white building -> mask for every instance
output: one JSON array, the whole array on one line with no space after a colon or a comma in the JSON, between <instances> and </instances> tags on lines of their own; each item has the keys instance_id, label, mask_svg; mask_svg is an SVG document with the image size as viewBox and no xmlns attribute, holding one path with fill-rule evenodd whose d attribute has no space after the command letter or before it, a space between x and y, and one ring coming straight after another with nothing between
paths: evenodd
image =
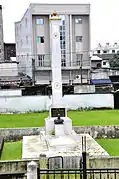
<instances>
[{"instance_id":1,"label":"white building","mask_svg":"<svg viewBox=\"0 0 119 179\"><path fill-rule=\"evenodd\" d=\"M97 69L101 68L108 69L110 68L109 60L104 60L101 58L95 55L94 54L91 58L91 65L92 69Z\"/></svg>"},{"instance_id":2,"label":"white building","mask_svg":"<svg viewBox=\"0 0 119 179\"><path fill-rule=\"evenodd\" d=\"M95 55L99 54L97 55L102 54L115 54L119 52L119 44L118 43L114 43L112 46L110 43L106 43L105 45L101 45L100 42L97 47L92 50L93 54L97 54Z\"/></svg>"},{"instance_id":3,"label":"white building","mask_svg":"<svg viewBox=\"0 0 119 179\"><path fill-rule=\"evenodd\" d=\"M2 5L0 5L0 61L3 61L4 59L4 49L3 36L3 24L2 11Z\"/></svg>"},{"instance_id":4,"label":"white building","mask_svg":"<svg viewBox=\"0 0 119 179\"><path fill-rule=\"evenodd\" d=\"M89 56L90 46L90 4L30 4L30 5L23 17L20 21L15 23L16 45L16 51L17 61L19 61L19 71L25 73L31 77L33 77L33 73L35 77L36 84L48 84L51 80L51 42L50 37L51 31L49 18L53 11L55 10L60 17L61 15L62 21L60 28L60 41L62 57L62 79L64 84L68 84L70 80L74 83L78 83L80 81L75 77L78 75L80 79L81 73L82 73L83 82L87 82L89 72L90 68L90 60ZM32 58L35 59L35 74L33 72L32 67Z\"/></svg>"}]
</instances>

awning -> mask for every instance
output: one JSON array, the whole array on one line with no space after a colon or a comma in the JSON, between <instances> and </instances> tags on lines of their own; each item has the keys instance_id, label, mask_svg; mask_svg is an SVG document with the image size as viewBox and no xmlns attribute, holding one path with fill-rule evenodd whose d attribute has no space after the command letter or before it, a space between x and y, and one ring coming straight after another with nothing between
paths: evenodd
<instances>
[{"instance_id":1,"label":"awning","mask_svg":"<svg viewBox=\"0 0 119 179\"><path fill-rule=\"evenodd\" d=\"M110 79L92 79L91 82L91 84L111 84L112 83Z\"/></svg>"}]
</instances>

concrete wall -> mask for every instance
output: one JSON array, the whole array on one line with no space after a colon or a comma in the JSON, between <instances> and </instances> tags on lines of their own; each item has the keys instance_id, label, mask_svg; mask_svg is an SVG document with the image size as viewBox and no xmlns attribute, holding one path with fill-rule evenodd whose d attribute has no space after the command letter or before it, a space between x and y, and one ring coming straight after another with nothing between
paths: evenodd
<instances>
[{"instance_id":1,"label":"concrete wall","mask_svg":"<svg viewBox=\"0 0 119 179\"><path fill-rule=\"evenodd\" d=\"M9 173L14 172L20 172L27 171L27 164L31 161L29 160L16 160L12 161L0 161L0 171L1 173L4 172L2 173L9 172L7 173L11 172ZM105 158L90 158L89 161L89 168L103 168L101 169L106 168L119 168L119 157L107 157ZM39 167L39 162L40 161L36 160L35 161L38 165ZM106 179L108 179L107 175L105 178ZM98 179L97 176L96 178ZM100 179L100 177L98 178Z\"/></svg>"},{"instance_id":2,"label":"concrete wall","mask_svg":"<svg viewBox=\"0 0 119 179\"><path fill-rule=\"evenodd\" d=\"M22 96L22 93L21 89L17 90L12 90L6 89L8 90L0 90L0 97L7 97L10 96L8 97L15 96Z\"/></svg>"},{"instance_id":3,"label":"concrete wall","mask_svg":"<svg viewBox=\"0 0 119 179\"><path fill-rule=\"evenodd\" d=\"M4 61L4 50L3 37L3 24L2 11L2 7L0 4L0 50L1 48L0 57L0 61Z\"/></svg>"},{"instance_id":4,"label":"concrete wall","mask_svg":"<svg viewBox=\"0 0 119 179\"><path fill-rule=\"evenodd\" d=\"M119 168L119 157L109 157L103 158L105 157L101 158L103 157L100 157L96 158L90 158L89 161L89 168L103 168L101 169L106 168Z\"/></svg>"},{"instance_id":5,"label":"concrete wall","mask_svg":"<svg viewBox=\"0 0 119 179\"><path fill-rule=\"evenodd\" d=\"M0 76L18 76L18 72L17 63L0 63Z\"/></svg>"},{"instance_id":6,"label":"concrete wall","mask_svg":"<svg viewBox=\"0 0 119 179\"><path fill-rule=\"evenodd\" d=\"M0 171L1 173L4 172L2 173L9 172L7 173L11 172L9 173L13 172L15 173L16 172L20 172L27 171L27 164L31 161L29 160L17 160L13 161L0 161ZM38 164L38 161L34 161L37 162Z\"/></svg>"},{"instance_id":7,"label":"concrete wall","mask_svg":"<svg viewBox=\"0 0 119 179\"><path fill-rule=\"evenodd\" d=\"M109 71L104 71L96 70L98 71L93 71L91 74L91 78L94 79L109 79L109 73L110 75Z\"/></svg>"},{"instance_id":8,"label":"concrete wall","mask_svg":"<svg viewBox=\"0 0 119 179\"><path fill-rule=\"evenodd\" d=\"M90 134L93 138L119 138L119 126L79 126L75 126L72 128L76 131L75 132L79 134L86 133ZM44 129L44 127L35 127L37 128L33 127L35 128L6 128L8 129L4 128L0 128L0 136L4 138L6 141L10 141L12 140L14 141L19 140L23 138L23 136L38 135L39 135L40 131ZM81 119L76 119L79 120Z\"/></svg>"},{"instance_id":9,"label":"concrete wall","mask_svg":"<svg viewBox=\"0 0 119 179\"><path fill-rule=\"evenodd\" d=\"M95 85L77 85L75 86L74 87L74 92L75 94L82 93L95 93Z\"/></svg>"},{"instance_id":10,"label":"concrete wall","mask_svg":"<svg viewBox=\"0 0 119 179\"><path fill-rule=\"evenodd\" d=\"M49 108L52 102L52 99L47 96L24 96L20 97L1 97L0 100L0 112L23 112L49 110ZM114 102L113 95L111 94L89 94L85 95L65 95L63 98L63 102L66 106L68 109L75 110L81 108L114 108ZM92 100L93 99L95 100Z\"/></svg>"}]
</instances>

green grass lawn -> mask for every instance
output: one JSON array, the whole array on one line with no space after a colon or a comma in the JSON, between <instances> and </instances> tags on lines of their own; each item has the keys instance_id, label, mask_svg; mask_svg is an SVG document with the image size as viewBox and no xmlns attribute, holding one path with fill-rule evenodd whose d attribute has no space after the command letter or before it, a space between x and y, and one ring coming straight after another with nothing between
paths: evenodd
<instances>
[{"instance_id":1,"label":"green grass lawn","mask_svg":"<svg viewBox=\"0 0 119 179\"><path fill-rule=\"evenodd\" d=\"M1 160L15 160L23 158L22 157L22 142L20 141L16 141L18 142L5 142L3 149L2 156L1 155Z\"/></svg>"},{"instance_id":2,"label":"green grass lawn","mask_svg":"<svg viewBox=\"0 0 119 179\"><path fill-rule=\"evenodd\" d=\"M93 111L70 111L68 112L68 116L72 119L73 125L74 126L86 126L103 125L101 126L110 125L119 125L119 110L95 110ZM1 114L0 117L0 128L9 128L26 127L37 127L44 126L44 120L47 116L48 118L48 112L45 112L41 113L37 113L19 114Z\"/></svg>"},{"instance_id":3,"label":"green grass lawn","mask_svg":"<svg viewBox=\"0 0 119 179\"><path fill-rule=\"evenodd\" d=\"M2 154L1 160L14 160L21 159L22 157L22 142L20 141L16 142L5 142ZM110 155L111 156L119 156L119 139L98 139L96 140Z\"/></svg>"},{"instance_id":4,"label":"green grass lawn","mask_svg":"<svg viewBox=\"0 0 119 179\"><path fill-rule=\"evenodd\" d=\"M119 156L119 139L98 139L96 140L110 155L111 156Z\"/></svg>"}]
</instances>

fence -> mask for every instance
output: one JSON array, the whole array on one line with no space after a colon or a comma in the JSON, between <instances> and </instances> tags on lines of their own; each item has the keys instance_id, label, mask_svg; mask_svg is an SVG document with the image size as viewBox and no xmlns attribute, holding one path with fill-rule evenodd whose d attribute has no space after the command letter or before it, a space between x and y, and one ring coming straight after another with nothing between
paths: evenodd
<instances>
[{"instance_id":1,"label":"fence","mask_svg":"<svg viewBox=\"0 0 119 179\"><path fill-rule=\"evenodd\" d=\"M85 169L87 170L79 169L67 169L66 171L66 169L50 170L38 170L38 179L119 179L119 169L108 169L104 168L106 169Z\"/></svg>"}]
</instances>

